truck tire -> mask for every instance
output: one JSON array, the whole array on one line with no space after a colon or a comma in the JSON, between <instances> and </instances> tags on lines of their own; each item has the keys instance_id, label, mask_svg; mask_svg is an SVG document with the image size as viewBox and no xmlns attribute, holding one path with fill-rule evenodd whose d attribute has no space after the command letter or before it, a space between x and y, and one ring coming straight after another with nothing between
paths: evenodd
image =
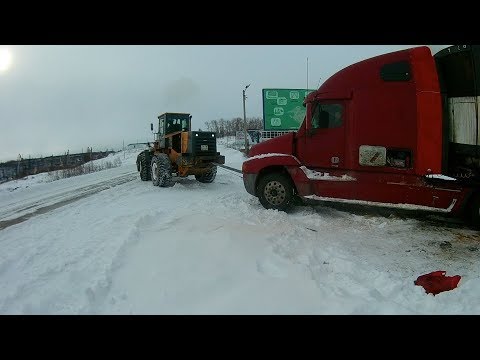
<instances>
[{"instance_id":1,"label":"truck tire","mask_svg":"<svg viewBox=\"0 0 480 360\"><path fill-rule=\"evenodd\" d=\"M216 165L212 167L208 170L208 171L200 175L195 175L196 180L203 183L212 183L214 180L216 176L217 171L217 167Z\"/></svg>"},{"instance_id":2,"label":"truck tire","mask_svg":"<svg viewBox=\"0 0 480 360\"><path fill-rule=\"evenodd\" d=\"M143 152L138 155L137 160L137 170L139 171L141 180L146 181L151 180L151 168L148 163L147 153Z\"/></svg>"},{"instance_id":3,"label":"truck tire","mask_svg":"<svg viewBox=\"0 0 480 360\"><path fill-rule=\"evenodd\" d=\"M276 209L282 211L286 211L293 205L294 193L293 187L290 180L286 175L278 173L271 173L262 177L259 181L257 189L259 200L263 207L267 209Z\"/></svg>"},{"instance_id":4,"label":"truck tire","mask_svg":"<svg viewBox=\"0 0 480 360\"><path fill-rule=\"evenodd\" d=\"M151 164L151 177L153 185L163 187L169 187L174 185L172 178L171 163L169 157L165 154L161 154L152 157Z\"/></svg>"}]
</instances>

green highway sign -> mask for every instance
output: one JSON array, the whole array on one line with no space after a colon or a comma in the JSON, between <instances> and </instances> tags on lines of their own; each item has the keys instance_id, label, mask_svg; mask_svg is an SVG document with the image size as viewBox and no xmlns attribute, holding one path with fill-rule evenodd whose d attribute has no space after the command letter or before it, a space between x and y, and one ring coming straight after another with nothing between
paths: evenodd
<instances>
[{"instance_id":1,"label":"green highway sign","mask_svg":"<svg viewBox=\"0 0 480 360\"><path fill-rule=\"evenodd\" d=\"M264 130L297 130L303 122L306 110L306 109L303 105L304 97L314 90L300 89L262 89L263 107Z\"/></svg>"}]
</instances>

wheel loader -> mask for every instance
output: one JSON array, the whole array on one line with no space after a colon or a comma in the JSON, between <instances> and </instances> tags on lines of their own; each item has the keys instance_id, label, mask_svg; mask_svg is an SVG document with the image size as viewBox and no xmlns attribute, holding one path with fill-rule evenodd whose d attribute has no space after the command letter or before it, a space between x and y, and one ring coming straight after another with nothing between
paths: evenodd
<instances>
[{"instance_id":1,"label":"wheel loader","mask_svg":"<svg viewBox=\"0 0 480 360\"><path fill-rule=\"evenodd\" d=\"M154 133L154 141L149 148L141 152L137 157L136 163L142 182L151 180L154 186L167 187L175 185L173 176L182 177L195 176L196 180L203 183L212 183L216 176L217 164L225 164L225 157L217 151L216 132L196 131L191 131L191 115L187 113L165 113L158 116L158 132ZM152 122L150 131L154 132L154 127Z\"/></svg>"}]
</instances>

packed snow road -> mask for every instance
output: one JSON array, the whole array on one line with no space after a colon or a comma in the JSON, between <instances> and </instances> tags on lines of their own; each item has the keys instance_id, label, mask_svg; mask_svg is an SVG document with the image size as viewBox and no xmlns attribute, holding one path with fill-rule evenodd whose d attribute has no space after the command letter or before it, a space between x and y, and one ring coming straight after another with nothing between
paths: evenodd
<instances>
[{"instance_id":1,"label":"packed snow road","mask_svg":"<svg viewBox=\"0 0 480 360\"><path fill-rule=\"evenodd\" d=\"M125 174L114 176L110 179L98 181L89 185L80 187L74 185L65 187L63 192L51 194L49 191L38 193L24 197L20 204L19 199L13 198L7 199L2 205L0 212L0 230L12 225L25 221L34 216L39 215L86 197L127 182L135 180L139 177L136 170ZM241 173L241 171L227 166L219 166L234 172Z\"/></svg>"},{"instance_id":2,"label":"packed snow road","mask_svg":"<svg viewBox=\"0 0 480 360\"><path fill-rule=\"evenodd\" d=\"M72 188L61 193L50 195L48 193L37 195L23 200L25 201L19 204L18 201L13 201L4 205L0 211L0 230L12 225L17 224L37 215L45 213L52 210L71 203L85 197L133 180L137 178L137 173L130 173L126 175L121 175L108 180L102 181L89 185L77 188Z\"/></svg>"}]
</instances>

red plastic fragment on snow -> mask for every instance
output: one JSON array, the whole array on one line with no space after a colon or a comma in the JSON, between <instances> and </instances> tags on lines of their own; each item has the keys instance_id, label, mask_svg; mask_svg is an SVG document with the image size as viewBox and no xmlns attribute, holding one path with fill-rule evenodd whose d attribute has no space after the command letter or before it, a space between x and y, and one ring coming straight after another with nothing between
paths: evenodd
<instances>
[{"instance_id":1,"label":"red plastic fragment on snow","mask_svg":"<svg viewBox=\"0 0 480 360\"><path fill-rule=\"evenodd\" d=\"M414 281L415 285L421 286L425 289L427 294L431 293L435 295L441 292L451 290L456 288L461 278L461 275L449 276L445 276L446 271L435 271L428 274L422 275L418 277L416 281Z\"/></svg>"}]
</instances>

